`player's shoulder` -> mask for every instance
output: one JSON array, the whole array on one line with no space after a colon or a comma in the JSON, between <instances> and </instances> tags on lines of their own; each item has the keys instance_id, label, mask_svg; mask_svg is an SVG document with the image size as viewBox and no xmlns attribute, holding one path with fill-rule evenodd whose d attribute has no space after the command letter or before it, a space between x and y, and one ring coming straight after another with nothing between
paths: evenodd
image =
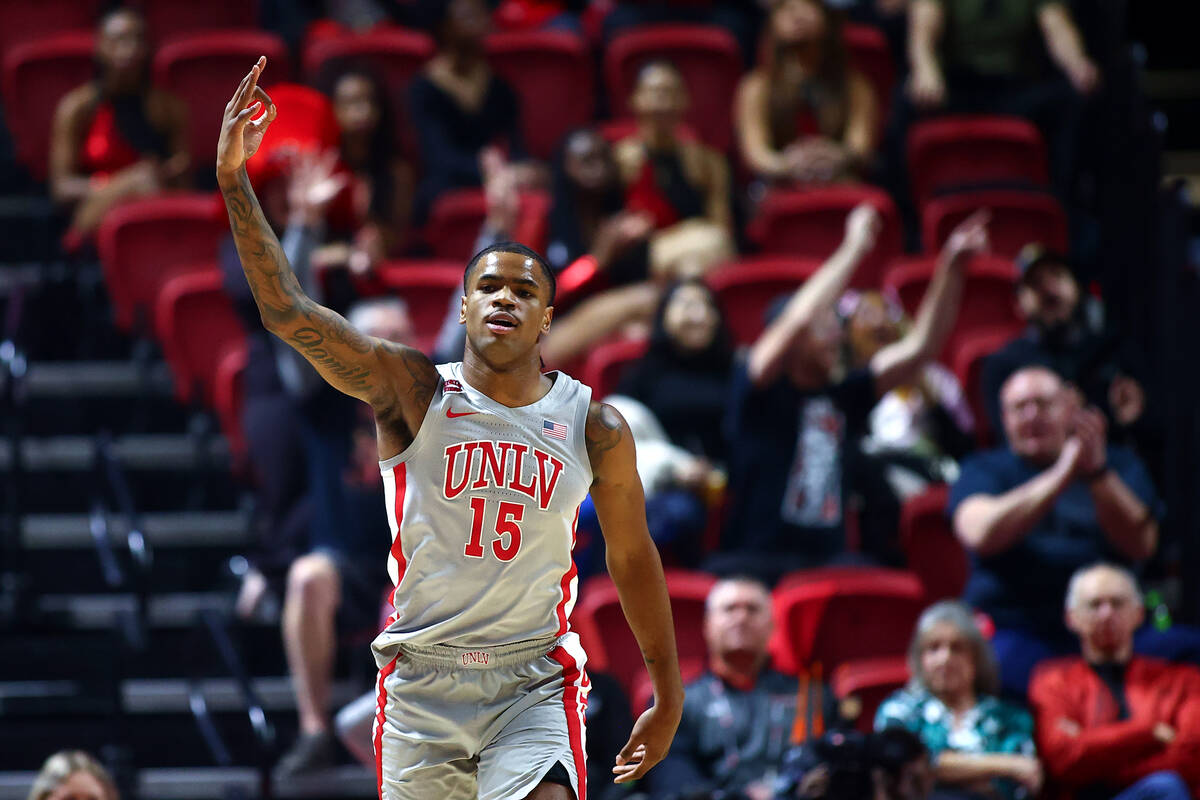
<instances>
[{"instance_id":1,"label":"player's shoulder","mask_svg":"<svg viewBox=\"0 0 1200 800\"><path fill-rule=\"evenodd\" d=\"M585 427L585 443L589 457L594 465L600 462L606 453L618 447L630 435L628 425L618 410L608 403L592 400L589 404Z\"/></svg>"}]
</instances>

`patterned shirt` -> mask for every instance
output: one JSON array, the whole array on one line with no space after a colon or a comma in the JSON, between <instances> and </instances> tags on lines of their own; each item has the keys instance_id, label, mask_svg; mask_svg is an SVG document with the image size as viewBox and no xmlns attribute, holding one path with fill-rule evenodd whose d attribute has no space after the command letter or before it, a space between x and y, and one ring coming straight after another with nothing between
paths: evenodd
<instances>
[{"instance_id":1,"label":"patterned shirt","mask_svg":"<svg viewBox=\"0 0 1200 800\"><path fill-rule=\"evenodd\" d=\"M1033 723L1030 714L1024 710L989 696L980 697L975 706L966 713L956 725L953 713L940 700L925 689L904 688L894 693L880 705L875 718L875 730L881 730L889 726L901 726L919 735L933 757L946 750L970 754L999 753L1034 756ZM1028 795L1018 783L1006 779L998 779L991 782L1000 796L1011 800Z\"/></svg>"}]
</instances>

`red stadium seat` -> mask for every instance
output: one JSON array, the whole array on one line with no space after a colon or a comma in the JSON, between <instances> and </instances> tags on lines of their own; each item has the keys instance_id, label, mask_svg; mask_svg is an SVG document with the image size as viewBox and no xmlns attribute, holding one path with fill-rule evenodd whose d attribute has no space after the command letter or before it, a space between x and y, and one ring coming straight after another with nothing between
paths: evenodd
<instances>
[{"instance_id":1,"label":"red stadium seat","mask_svg":"<svg viewBox=\"0 0 1200 800\"><path fill-rule=\"evenodd\" d=\"M741 53L735 39L725 30L716 26L666 24L642 26L620 34L613 39L605 54L605 83L613 118L630 116L629 97L635 85L638 71L649 61L663 59L671 62L679 69L687 85L690 103L685 119L706 143L722 152L728 152L732 143L731 111L735 92L743 70Z\"/></svg>"},{"instance_id":2,"label":"red stadium seat","mask_svg":"<svg viewBox=\"0 0 1200 800\"><path fill-rule=\"evenodd\" d=\"M1021 328L1001 326L980 329L963 338L950 353L951 366L964 390L968 402L975 417L977 441L983 446L990 445L996 438L996 431L991 430L991 422L988 416L981 381L981 370L985 358L998 350L1018 335Z\"/></svg>"},{"instance_id":3,"label":"red stadium seat","mask_svg":"<svg viewBox=\"0 0 1200 800\"><path fill-rule=\"evenodd\" d=\"M718 301L737 344L753 344L764 328L764 316L771 302L793 292L822 265L819 260L780 256L746 257L724 265L709 274L706 280L717 296Z\"/></svg>"},{"instance_id":4,"label":"red stadium seat","mask_svg":"<svg viewBox=\"0 0 1200 800\"><path fill-rule=\"evenodd\" d=\"M836 567L802 571L784 579L774 592L776 628L772 649L778 669L796 675L802 668L819 662L826 675L846 660L903 654L923 605L924 593L919 580L912 572L880 568L857 568Z\"/></svg>"},{"instance_id":5,"label":"red stadium seat","mask_svg":"<svg viewBox=\"0 0 1200 800\"><path fill-rule=\"evenodd\" d=\"M276 35L257 31L224 30L203 32L176 39L160 48L154 58L154 76L158 84L178 95L188 109L189 150L194 168L208 165L214 160L224 109L231 96L231 86L236 87L261 54L267 57L268 65L260 85L267 90L275 83L289 80L291 72L286 43Z\"/></svg>"},{"instance_id":6,"label":"red stadium seat","mask_svg":"<svg viewBox=\"0 0 1200 800\"><path fill-rule=\"evenodd\" d=\"M930 603L944 599L961 597L970 570L966 553L954 534L950 522L945 515L948 493L948 486L940 484L931 487L904 502L901 513L900 526L901 545L906 555L906 564L918 577L924 588L926 601Z\"/></svg>"},{"instance_id":7,"label":"red stadium seat","mask_svg":"<svg viewBox=\"0 0 1200 800\"><path fill-rule=\"evenodd\" d=\"M98 0L4 0L0 5L0 56L6 56L10 48L67 32L92 32L96 24L101 4Z\"/></svg>"},{"instance_id":8,"label":"red stadium seat","mask_svg":"<svg viewBox=\"0 0 1200 800\"><path fill-rule=\"evenodd\" d=\"M160 46L173 39L206 30L225 29L255 29L258 23L257 2L253 0L177 0L136 0L131 5L140 9L145 17L151 41Z\"/></svg>"},{"instance_id":9,"label":"red stadium seat","mask_svg":"<svg viewBox=\"0 0 1200 800\"><path fill-rule=\"evenodd\" d=\"M855 273L850 284L862 288L878 287L884 264L902 253L902 231L899 215L893 202L886 192L870 186L837 185L817 188L769 191L760 207L758 217L749 225L748 233L763 252L823 259L831 255L843 240L846 217L853 208L861 203L870 203L881 213L882 225L875 247Z\"/></svg>"},{"instance_id":10,"label":"red stadium seat","mask_svg":"<svg viewBox=\"0 0 1200 800\"><path fill-rule=\"evenodd\" d=\"M572 619L572 626L578 633L589 658L589 666L607 672L619 681L630 699L636 695L637 682L644 669L641 652L621 610L615 585L606 574L589 579L582 587L579 601ZM680 662L707 663L707 652L702 631L705 603L708 593L716 581L715 577L705 573L668 569L666 575Z\"/></svg>"},{"instance_id":11,"label":"red stadium seat","mask_svg":"<svg viewBox=\"0 0 1200 800\"><path fill-rule=\"evenodd\" d=\"M540 253L544 254L549 234L549 214L552 207L553 199L549 192L542 190L528 190L521 193L518 216L512 236L515 241L522 243Z\"/></svg>"},{"instance_id":12,"label":"red stadium seat","mask_svg":"<svg viewBox=\"0 0 1200 800\"><path fill-rule=\"evenodd\" d=\"M36 180L45 180L48 169L48 154L55 109L64 95L92 79L95 71L94 54L94 40L90 31L60 33L52 37L15 45L5 53L3 64L3 98L6 111L5 119L12 135L18 160L25 165Z\"/></svg>"},{"instance_id":13,"label":"red stadium seat","mask_svg":"<svg viewBox=\"0 0 1200 800\"><path fill-rule=\"evenodd\" d=\"M937 118L916 123L910 131L907 146L908 169L915 204L920 207L935 194L944 190L1019 185L1046 186L1048 182L1047 161L1044 143L1037 128L1025 120L1013 117L963 115Z\"/></svg>"},{"instance_id":14,"label":"red stadium seat","mask_svg":"<svg viewBox=\"0 0 1200 800\"><path fill-rule=\"evenodd\" d=\"M246 453L246 446L242 424L242 415L244 395L244 376L247 363L247 349L243 348L228 348L217 366L214 390L214 406L222 430L230 444L231 450L236 459L241 459Z\"/></svg>"},{"instance_id":15,"label":"red stadium seat","mask_svg":"<svg viewBox=\"0 0 1200 800\"><path fill-rule=\"evenodd\" d=\"M180 192L127 202L114 208L105 217L98 232L98 248L116 324L122 330L129 331L137 327L139 333L150 330L154 323L153 310L163 284L175 274L196 270L198 263L210 263L216 257L220 239L228 229L227 217L217 195Z\"/></svg>"},{"instance_id":16,"label":"red stadium seat","mask_svg":"<svg viewBox=\"0 0 1200 800\"><path fill-rule=\"evenodd\" d=\"M200 401L214 408L219 373L225 359L233 352L246 353L246 333L223 286L222 276L215 263L207 262L188 272L175 275L164 282L156 307L156 313L164 356L174 375L177 399L184 403ZM225 365L226 370L233 369L235 364Z\"/></svg>"},{"instance_id":17,"label":"red stadium seat","mask_svg":"<svg viewBox=\"0 0 1200 800\"><path fill-rule=\"evenodd\" d=\"M401 297L406 303L416 331L418 348L427 353L431 350L449 307L451 295L462 293L463 266L461 262L447 261L389 261L377 270L383 288L389 293Z\"/></svg>"},{"instance_id":18,"label":"red stadium seat","mask_svg":"<svg viewBox=\"0 0 1200 800\"><path fill-rule=\"evenodd\" d=\"M510 84L520 100L524 140L532 156L549 161L563 137L571 129L588 124L592 118L595 104L592 56L583 38L566 32L533 30L494 34L485 41L489 60L496 74Z\"/></svg>"},{"instance_id":19,"label":"red stadium seat","mask_svg":"<svg viewBox=\"0 0 1200 800\"><path fill-rule=\"evenodd\" d=\"M988 226L991 251L1000 256L1013 259L1027 243L1037 242L1059 252L1066 252L1068 248L1068 227L1065 213L1052 195L1043 192L1009 191L996 191L959 193L933 198L922 208L922 237L924 250L930 254L938 251L955 226L976 210L986 208L991 209L991 219Z\"/></svg>"},{"instance_id":20,"label":"red stadium seat","mask_svg":"<svg viewBox=\"0 0 1200 800\"><path fill-rule=\"evenodd\" d=\"M483 189L469 188L445 191L437 197L432 206L425 230L425 237L435 257L441 259L466 261L474 252L474 246L487 213L486 199Z\"/></svg>"},{"instance_id":21,"label":"red stadium seat","mask_svg":"<svg viewBox=\"0 0 1200 800\"><path fill-rule=\"evenodd\" d=\"M1010 261L992 256L980 256L975 258L970 266L956 323L942 351L942 358L947 364L966 338L978 330L1004 328L1014 335L1022 329L1023 323L1017 315L1013 292L1016 276L1015 268ZM903 306L910 315L915 315L936 269L937 258L915 258L894 261L885 274L883 284L897 292Z\"/></svg>"},{"instance_id":22,"label":"red stadium seat","mask_svg":"<svg viewBox=\"0 0 1200 800\"><path fill-rule=\"evenodd\" d=\"M843 37L847 50L850 65L862 73L870 83L875 95L880 134L886 124L895 80L895 68L886 37L879 29L869 25L853 24L844 24L843 29Z\"/></svg>"},{"instance_id":23,"label":"red stadium seat","mask_svg":"<svg viewBox=\"0 0 1200 800\"><path fill-rule=\"evenodd\" d=\"M866 733L872 731L876 710L888 696L905 685L910 677L906 658L902 655L858 660L844 663L833 672L830 686L835 695L840 699L856 698L859 711L856 722L859 731Z\"/></svg>"},{"instance_id":24,"label":"red stadium seat","mask_svg":"<svg viewBox=\"0 0 1200 800\"><path fill-rule=\"evenodd\" d=\"M600 344L592 348L586 359L581 381L593 389L593 399L599 400L614 392L626 368L644 355L648 347L648 341L644 339L624 339Z\"/></svg>"}]
</instances>

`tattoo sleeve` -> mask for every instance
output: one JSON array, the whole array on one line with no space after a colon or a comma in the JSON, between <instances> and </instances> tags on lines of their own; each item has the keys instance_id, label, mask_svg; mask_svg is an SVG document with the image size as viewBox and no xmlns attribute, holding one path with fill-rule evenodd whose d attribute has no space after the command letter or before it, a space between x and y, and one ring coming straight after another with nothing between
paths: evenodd
<instances>
[{"instance_id":1,"label":"tattoo sleeve","mask_svg":"<svg viewBox=\"0 0 1200 800\"><path fill-rule=\"evenodd\" d=\"M619 444L623 436L622 420L615 410L606 404L594 403L589 410L585 432L585 444L594 470L602 464L606 454Z\"/></svg>"}]
</instances>

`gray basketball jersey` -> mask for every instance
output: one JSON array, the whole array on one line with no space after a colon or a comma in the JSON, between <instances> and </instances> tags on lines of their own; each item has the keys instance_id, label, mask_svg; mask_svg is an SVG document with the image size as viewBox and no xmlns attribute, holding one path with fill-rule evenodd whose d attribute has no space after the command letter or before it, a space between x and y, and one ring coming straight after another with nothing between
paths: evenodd
<instances>
[{"instance_id":1,"label":"gray basketball jersey","mask_svg":"<svg viewBox=\"0 0 1200 800\"><path fill-rule=\"evenodd\" d=\"M392 536L388 570L394 585L395 612L373 645L378 661L387 664L402 643L422 645L492 646L567 633L577 594L577 574L571 557L580 506L591 486L592 472L583 437L592 389L559 372L550 391L535 403L517 408L506 407L471 387L462 377L461 362L437 366L441 380L415 439L403 453L380 463Z\"/></svg>"}]
</instances>

